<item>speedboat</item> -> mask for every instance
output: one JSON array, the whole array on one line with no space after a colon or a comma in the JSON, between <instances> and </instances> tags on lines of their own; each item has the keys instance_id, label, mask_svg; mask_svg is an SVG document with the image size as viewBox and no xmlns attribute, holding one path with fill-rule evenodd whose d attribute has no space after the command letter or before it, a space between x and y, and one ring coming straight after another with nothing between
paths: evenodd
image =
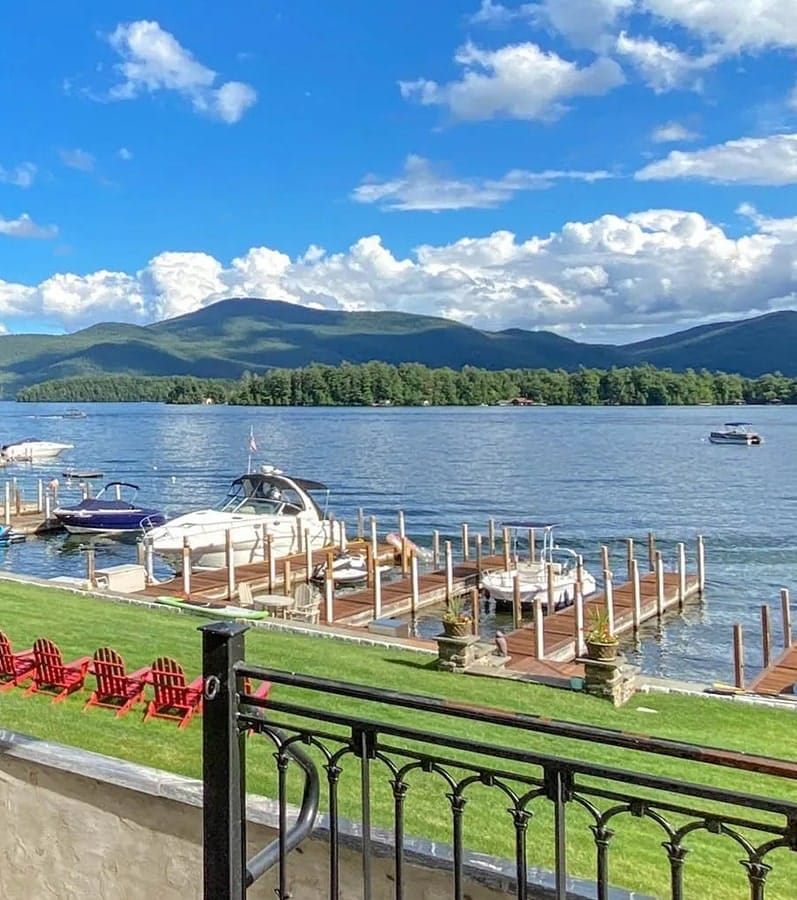
<instances>
[{"instance_id":1,"label":"speedboat","mask_svg":"<svg viewBox=\"0 0 797 900\"><path fill-rule=\"evenodd\" d=\"M739 422L733 422L729 423L725 423L722 430L712 431L709 436L709 442L716 444L757 445L762 444L762 439L760 435L754 431L751 423Z\"/></svg>"},{"instance_id":2,"label":"speedboat","mask_svg":"<svg viewBox=\"0 0 797 900\"><path fill-rule=\"evenodd\" d=\"M318 549L334 542L333 523L310 494L318 491L329 492L327 486L319 482L286 475L274 467L264 466L260 472L249 472L234 480L225 499L216 507L186 513L148 531L146 541L152 545L154 552L164 559L178 572L182 569L185 542L189 548L192 568L221 568L227 565L227 535L229 531L233 550L233 565L237 566L267 559L269 542L274 559L306 549L305 535L312 549Z\"/></svg>"},{"instance_id":3,"label":"speedboat","mask_svg":"<svg viewBox=\"0 0 797 900\"><path fill-rule=\"evenodd\" d=\"M54 517L71 533L110 533L119 534L142 531L145 523L149 526L166 522L166 515L159 510L144 508L134 501L139 489L137 485L116 481L105 485L94 498L86 498L75 506L58 508L53 511Z\"/></svg>"},{"instance_id":4,"label":"speedboat","mask_svg":"<svg viewBox=\"0 0 797 900\"><path fill-rule=\"evenodd\" d=\"M533 606L537 598L541 599L544 610L548 611L548 565L553 566L554 598L554 609L560 609L572 604L575 599L577 571L577 554L572 549L557 545L554 541L554 529L559 527L557 523L528 521L502 523L501 527L511 530L512 538L514 566L508 571L497 571L484 575L481 580L481 590L486 598L495 601L497 605L511 605L514 601L514 576L518 576L521 605ZM542 547L537 558L518 559L517 551L519 533L532 531L543 533ZM597 590L596 579L582 566L582 596L587 597Z\"/></svg>"},{"instance_id":5,"label":"speedboat","mask_svg":"<svg viewBox=\"0 0 797 900\"><path fill-rule=\"evenodd\" d=\"M81 409L75 408L69 408L66 412L62 414L62 418L69 419L81 419L87 417L87 413Z\"/></svg>"},{"instance_id":6,"label":"speedboat","mask_svg":"<svg viewBox=\"0 0 797 900\"><path fill-rule=\"evenodd\" d=\"M338 551L334 556L332 566L333 580L335 587L341 587L361 584L367 580L368 575L367 560L365 554L351 554L347 552ZM325 582L328 565L325 560L314 567L310 580L317 584ZM379 565L380 574L388 571L393 567L386 565Z\"/></svg>"},{"instance_id":7,"label":"speedboat","mask_svg":"<svg viewBox=\"0 0 797 900\"><path fill-rule=\"evenodd\" d=\"M44 440L36 438L28 438L4 445L0 449L0 453L4 459L11 461L30 461L34 462L56 458L65 450L72 449L74 445L70 443L64 443Z\"/></svg>"}]
</instances>

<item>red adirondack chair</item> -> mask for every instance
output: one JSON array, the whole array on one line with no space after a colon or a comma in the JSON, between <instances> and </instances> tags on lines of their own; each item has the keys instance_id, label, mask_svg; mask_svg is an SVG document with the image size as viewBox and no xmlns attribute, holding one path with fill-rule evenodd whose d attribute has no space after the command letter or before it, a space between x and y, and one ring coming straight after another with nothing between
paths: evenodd
<instances>
[{"instance_id":1,"label":"red adirondack chair","mask_svg":"<svg viewBox=\"0 0 797 900\"><path fill-rule=\"evenodd\" d=\"M151 668L151 680L154 690L154 698L149 701L144 719L146 721L153 717L167 718L178 721L180 730L186 726L195 712L202 712L203 680L201 676L188 685L182 666L174 659L162 657L154 661Z\"/></svg>"},{"instance_id":2,"label":"red adirondack chair","mask_svg":"<svg viewBox=\"0 0 797 900\"><path fill-rule=\"evenodd\" d=\"M48 638L39 638L34 643L33 650L35 665L33 672L33 682L25 692L25 696L38 692L55 693L52 703L61 702L70 694L83 688L85 679L92 657L85 656L64 664L60 649Z\"/></svg>"},{"instance_id":3,"label":"red adirondack chair","mask_svg":"<svg viewBox=\"0 0 797 900\"><path fill-rule=\"evenodd\" d=\"M0 630L0 691L4 691L20 684L32 676L35 665L33 650L29 649L15 653L12 648L11 642L5 633Z\"/></svg>"},{"instance_id":4,"label":"red adirondack chair","mask_svg":"<svg viewBox=\"0 0 797 900\"><path fill-rule=\"evenodd\" d=\"M95 651L91 667L96 679L96 687L83 709L84 713L90 706L98 706L115 709L117 717L125 715L133 705L144 699L144 689L151 672L150 667L145 667L127 675L124 661L117 651L109 647L102 647Z\"/></svg>"}]
</instances>

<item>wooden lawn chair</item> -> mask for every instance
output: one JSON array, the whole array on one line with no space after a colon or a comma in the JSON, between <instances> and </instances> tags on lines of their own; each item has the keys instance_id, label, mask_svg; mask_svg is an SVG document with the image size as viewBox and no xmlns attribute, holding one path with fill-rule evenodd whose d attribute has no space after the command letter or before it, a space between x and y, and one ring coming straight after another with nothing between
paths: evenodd
<instances>
[{"instance_id":1,"label":"wooden lawn chair","mask_svg":"<svg viewBox=\"0 0 797 900\"><path fill-rule=\"evenodd\" d=\"M0 691L4 691L19 685L32 676L35 665L35 661L32 648L14 653L10 640L6 634L0 630Z\"/></svg>"},{"instance_id":2,"label":"wooden lawn chair","mask_svg":"<svg viewBox=\"0 0 797 900\"><path fill-rule=\"evenodd\" d=\"M154 698L149 701L144 719L146 721L154 717L178 720L180 729L185 728L195 712L202 712L203 680L202 675L188 685L182 666L172 658L160 657L153 662L151 669L151 680L154 690Z\"/></svg>"},{"instance_id":3,"label":"wooden lawn chair","mask_svg":"<svg viewBox=\"0 0 797 900\"><path fill-rule=\"evenodd\" d=\"M294 606L288 609L287 614L289 619L308 622L317 624L319 620L321 600L321 596L308 584L302 583L297 585L294 591Z\"/></svg>"},{"instance_id":4,"label":"wooden lawn chair","mask_svg":"<svg viewBox=\"0 0 797 900\"><path fill-rule=\"evenodd\" d=\"M250 584L246 582L241 582L238 586L238 602L241 607L252 608L254 607L254 598L252 588Z\"/></svg>"},{"instance_id":5,"label":"wooden lawn chair","mask_svg":"<svg viewBox=\"0 0 797 900\"><path fill-rule=\"evenodd\" d=\"M82 690L91 660L87 655L65 664L60 650L50 639L40 638L34 642L33 650L35 665L32 677L34 682L25 690L25 696L38 692L55 693L52 703L62 702L70 693Z\"/></svg>"},{"instance_id":6,"label":"wooden lawn chair","mask_svg":"<svg viewBox=\"0 0 797 900\"><path fill-rule=\"evenodd\" d=\"M84 713L90 706L98 706L115 709L117 717L123 716L138 702L144 700L144 690L151 673L150 667L145 667L127 675L124 660L115 650L109 647L101 647L94 653L92 669L96 679L96 687L83 709Z\"/></svg>"}]
</instances>

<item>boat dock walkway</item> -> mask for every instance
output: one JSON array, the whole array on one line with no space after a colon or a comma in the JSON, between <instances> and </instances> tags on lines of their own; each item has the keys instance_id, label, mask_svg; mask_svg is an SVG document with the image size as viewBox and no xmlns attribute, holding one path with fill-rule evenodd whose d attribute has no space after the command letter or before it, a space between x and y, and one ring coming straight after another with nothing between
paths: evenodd
<instances>
[{"instance_id":1,"label":"boat dock walkway","mask_svg":"<svg viewBox=\"0 0 797 900\"><path fill-rule=\"evenodd\" d=\"M797 644L793 644L781 654L755 678L747 688L750 692L774 695L790 694L794 695L797 691Z\"/></svg>"}]
</instances>

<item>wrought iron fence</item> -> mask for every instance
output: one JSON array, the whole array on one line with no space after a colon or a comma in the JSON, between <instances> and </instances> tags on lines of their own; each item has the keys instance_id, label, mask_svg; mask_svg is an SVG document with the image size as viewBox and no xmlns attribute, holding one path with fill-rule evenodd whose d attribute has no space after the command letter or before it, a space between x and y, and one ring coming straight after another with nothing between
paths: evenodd
<instances>
[{"instance_id":1,"label":"wrought iron fence","mask_svg":"<svg viewBox=\"0 0 797 900\"><path fill-rule=\"evenodd\" d=\"M467 870L465 813L478 787L501 796L501 803L492 805L493 816L508 815L507 855L513 853L513 894L520 900L538 896L528 874L546 858L540 840L528 841L532 819L550 829L552 894L557 900L568 899L568 854L576 842L592 844L595 897L609 900L611 851L618 828L630 818L655 826L672 900L686 900L685 862L700 833L731 842L734 854L700 845L718 879L730 878L726 863L738 864L752 900L763 900L776 849L787 851L777 859L797 877L797 821L797 804L781 797L795 792L797 763L763 757L390 691L248 665L244 659L244 624L228 622L203 626L204 706L204 895L207 900L239 900L254 881L268 869L278 865L276 895L281 900L290 898L290 851L311 834L320 802L320 782L324 780L329 834L328 898L339 900L343 778L353 769L358 782L356 818L361 822L360 858L363 900L372 898L372 826L390 826L392 832L394 897L398 900L412 900L405 887L408 804L418 777L439 779L450 816L451 897L463 900ZM272 743L279 817L279 838L249 861L245 860L245 759L251 733L264 736ZM655 756L673 757L688 763L771 776L784 789L762 796L646 773L639 761ZM518 732L637 751L634 771L565 758L557 752L523 749ZM400 710L413 710L427 721L456 722L447 732L405 726L389 719ZM298 700L295 691L278 691L262 701L249 695L246 686L252 678L303 690ZM372 798L381 784L392 798L391 822L373 822ZM299 814L289 817L289 768L298 767L304 774ZM488 742L462 733L470 729L493 728ZM344 711L331 709L330 698L347 698ZM382 719L367 716L375 708ZM651 838L648 830L634 839Z\"/></svg>"}]
</instances>

